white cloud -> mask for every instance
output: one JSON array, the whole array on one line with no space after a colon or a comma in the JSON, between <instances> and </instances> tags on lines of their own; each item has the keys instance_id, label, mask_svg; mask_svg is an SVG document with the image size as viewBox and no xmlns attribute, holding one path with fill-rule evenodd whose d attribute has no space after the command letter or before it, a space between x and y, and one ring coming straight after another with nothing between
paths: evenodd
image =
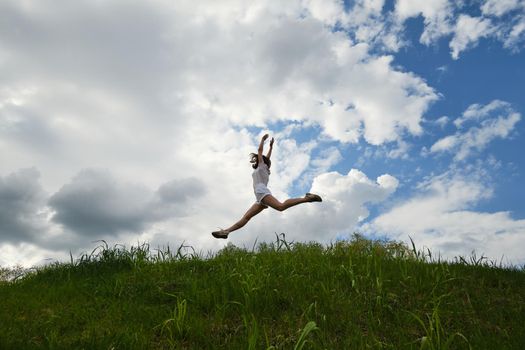
<instances>
[{"instance_id":1,"label":"white cloud","mask_svg":"<svg viewBox=\"0 0 525 350\"><path fill-rule=\"evenodd\" d=\"M69 253L67 250L58 251L51 249L42 248L41 246L34 244L22 242L18 244L6 243L0 243L0 252L3 252L0 256L0 266L5 267L13 267L18 265L25 267L39 266L46 263L57 261L66 261L70 258Z\"/></svg>"},{"instance_id":2,"label":"white cloud","mask_svg":"<svg viewBox=\"0 0 525 350\"><path fill-rule=\"evenodd\" d=\"M323 196L336 203L336 206L344 206L350 204L352 199L356 199L356 202L375 202L383 200L397 188L398 182L395 178L387 174L378 177L376 185L363 173L356 169L351 169L347 175L345 176L335 172L326 173L318 176L314 179L311 190ZM370 191L374 191L372 195L367 194Z\"/></svg>"},{"instance_id":3,"label":"white cloud","mask_svg":"<svg viewBox=\"0 0 525 350\"><path fill-rule=\"evenodd\" d=\"M366 43L372 47L377 48L381 51L392 52L397 52L405 43L399 34L402 29L401 25L393 19L390 13L385 11L385 0L358 0L352 2L352 6L349 11L342 24L355 39L358 43Z\"/></svg>"},{"instance_id":4,"label":"white cloud","mask_svg":"<svg viewBox=\"0 0 525 350\"><path fill-rule=\"evenodd\" d=\"M504 47L510 49L514 51L519 51L521 48L520 44L522 44L525 40L525 13L519 17L508 33L508 34L504 39Z\"/></svg>"},{"instance_id":5,"label":"white cloud","mask_svg":"<svg viewBox=\"0 0 525 350\"><path fill-rule=\"evenodd\" d=\"M431 146L430 152L434 152L445 151L449 151L455 147L457 146L460 141L458 136L454 135L449 135L439 140Z\"/></svg>"},{"instance_id":6,"label":"white cloud","mask_svg":"<svg viewBox=\"0 0 525 350\"><path fill-rule=\"evenodd\" d=\"M326 148L322 150L320 156L312 160L311 164L319 173L323 173L331 169L332 166L336 164L343 159L343 158L340 152L337 148L332 146L333 147Z\"/></svg>"},{"instance_id":7,"label":"white cloud","mask_svg":"<svg viewBox=\"0 0 525 350\"><path fill-rule=\"evenodd\" d=\"M481 12L485 15L501 16L513 10L518 9L521 5L521 7L525 6L520 0L487 0L481 7Z\"/></svg>"},{"instance_id":8,"label":"white cloud","mask_svg":"<svg viewBox=\"0 0 525 350\"><path fill-rule=\"evenodd\" d=\"M521 115L513 110L509 103L499 100L495 100L485 106L477 104L470 105L462 116L456 119L454 123L458 128L462 128L464 123L469 122L478 122L480 126L471 126L467 131L458 131L453 135L449 135L440 139L433 144L430 149L431 153L441 152L445 151L450 152L455 152L454 160L459 161L463 160L470 156L473 152L484 150L490 142L498 138L507 138L515 126L521 120Z\"/></svg>"},{"instance_id":9,"label":"white cloud","mask_svg":"<svg viewBox=\"0 0 525 350\"><path fill-rule=\"evenodd\" d=\"M344 158L338 148L334 146L323 148L319 146L320 151L318 155L314 157L311 157L309 164L303 170L305 171L298 177L296 177L297 180L294 184L299 186L299 188L308 189L312 182L315 177L328 171L335 165L340 162Z\"/></svg>"},{"instance_id":10,"label":"white cloud","mask_svg":"<svg viewBox=\"0 0 525 350\"><path fill-rule=\"evenodd\" d=\"M339 0L306 0L301 3L310 13L313 17L319 20L328 25L333 26L338 23L342 23L346 22L346 13L344 9L344 5L343 1Z\"/></svg>"},{"instance_id":11,"label":"white cloud","mask_svg":"<svg viewBox=\"0 0 525 350\"><path fill-rule=\"evenodd\" d=\"M409 157L409 151L411 147L409 143L404 141L400 141L399 143L398 141L397 147L392 149L388 150L386 155L390 158L397 159L395 158L408 159Z\"/></svg>"},{"instance_id":12,"label":"white cloud","mask_svg":"<svg viewBox=\"0 0 525 350\"><path fill-rule=\"evenodd\" d=\"M319 175L314 180L312 184L311 191L319 194L325 199L324 203L320 209L321 213L325 211L332 213L323 216L333 219L333 223L323 223L327 226L334 226L335 229L347 231L352 229L357 222L363 220L369 215L364 205L368 203L377 203L384 200L395 191L398 185L398 180L392 176L387 174L379 176L375 183L371 180L363 173L356 169L351 169L347 175L342 175L336 172L332 172Z\"/></svg>"},{"instance_id":13,"label":"white cloud","mask_svg":"<svg viewBox=\"0 0 525 350\"><path fill-rule=\"evenodd\" d=\"M447 0L432 0L423 2L415 0L397 0L395 8L396 14L403 20L411 17L415 17L421 15L430 18L442 16L439 14L445 10L449 5Z\"/></svg>"},{"instance_id":14,"label":"white cloud","mask_svg":"<svg viewBox=\"0 0 525 350\"><path fill-rule=\"evenodd\" d=\"M514 52L520 51L523 47L523 43L525 40L525 2L517 0L503 0L499 1L491 0L487 0L481 7L482 14L487 17L500 22L493 34L496 39L502 42L504 47Z\"/></svg>"},{"instance_id":15,"label":"white cloud","mask_svg":"<svg viewBox=\"0 0 525 350\"><path fill-rule=\"evenodd\" d=\"M509 212L500 212L490 213L473 211L472 208L481 201L490 198L492 194L490 186L480 178L471 175L467 176L454 171L450 171L439 176L435 176L420 184L419 188L420 192L363 226L364 231L387 235L391 238L407 242L411 236L419 248L428 247L435 253L449 259L455 256L469 256L474 250L478 256L483 255L498 262L505 255L504 263L520 264L525 262L525 257L521 248L525 243L525 220L513 220Z\"/></svg>"},{"instance_id":16,"label":"white cloud","mask_svg":"<svg viewBox=\"0 0 525 350\"><path fill-rule=\"evenodd\" d=\"M457 20L454 30L454 36L450 42L451 54L453 59L458 59L461 52L475 46L480 38L487 37L493 34L497 29L488 18L476 17L470 17L472 16L461 14Z\"/></svg>"},{"instance_id":17,"label":"white cloud","mask_svg":"<svg viewBox=\"0 0 525 350\"><path fill-rule=\"evenodd\" d=\"M370 58L366 45L354 45L343 33L334 33L325 26L338 11L326 11L313 1L303 6L299 1L280 4L231 1L227 7L213 2L183 2L174 6L167 2L145 3L108 2L102 5L90 2L64 3L51 13L40 4L3 1L1 12L5 20L0 33L6 55L3 61L3 89L10 94L1 100L2 142L0 150L3 159L8 159L1 170L18 169L32 162L41 170L46 187L55 190L81 168L92 166L109 167L119 162L118 172L140 174L146 159L150 162L147 168L162 166L165 173L165 161L158 156L175 147L176 141L171 136L183 131L188 120L199 114L200 126L207 126L209 118L221 118L235 124L263 126L268 120L306 120L320 123L332 138L355 143L363 134L367 110L378 106L380 114L397 113L388 124L388 134L374 138L374 142L394 139L407 127L409 132L418 131L418 119L432 100L433 92L417 77L395 71L388 60L366 62ZM360 114L344 110L352 102L352 96L368 73L364 69L375 71L375 80L359 98ZM391 93L402 98L399 104L374 98L373 89L378 84L384 87L384 97ZM340 112L332 114L333 108L318 103L331 99L341 106ZM145 178L151 186L164 180L151 171ZM65 174L55 174L64 158L72 167ZM420 106L414 94L405 99L406 90L416 91L423 89ZM7 155L14 149L19 150L17 160ZM332 9L340 9L341 2L333 2ZM300 18L308 8L311 16ZM360 73L354 81L348 81L355 73ZM47 158L48 153L54 153L54 160ZM82 148L82 159L75 154ZM404 115L412 115L409 122Z\"/></svg>"},{"instance_id":18,"label":"white cloud","mask_svg":"<svg viewBox=\"0 0 525 350\"><path fill-rule=\"evenodd\" d=\"M449 117L447 116L443 116L434 121L434 122L442 128L443 128L447 125L449 121Z\"/></svg>"},{"instance_id":19,"label":"white cloud","mask_svg":"<svg viewBox=\"0 0 525 350\"><path fill-rule=\"evenodd\" d=\"M488 105L474 104L470 105L463 113L461 117L457 118L454 122L454 125L459 129L465 122L474 120L475 121L489 117L494 111L501 110L507 114L513 112L512 107L510 103L496 99L487 104Z\"/></svg>"},{"instance_id":20,"label":"white cloud","mask_svg":"<svg viewBox=\"0 0 525 350\"><path fill-rule=\"evenodd\" d=\"M101 4L83 0L74 4L64 1L51 12L43 4L3 1L1 5L2 75L2 92L0 96L0 155L3 161L0 170L6 173L16 169L34 165L42 172L43 186L53 193L81 168L92 167L110 168L119 176L139 175L148 186L155 186L171 177L164 174L174 171L169 161L174 161L172 151L180 147L180 135L190 128L209 131L208 137L232 126L261 126L274 121L302 121L319 124L327 136L343 142L356 142L362 137L375 144L399 140L406 133L421 134L420 119L430 104L437 99L436 94L420 77L393 68L391 57L370 55L367 43L354 44L345 33L333 32L329 25L345 20L340 1L331 2L329 7L321 7L318 2L254 3L230 1L228 6L214 2L177 2L132 3L113 1ZM371 17L380 16L383 1L359 3ZM210 130L218 118L223 119L219 129ZM16 151L18 157L8 156Z\"/></svg>"},{"instance_id":21,"label":"white cloud","mask_svg":"<svg viewBox=\"0 0 525 350\"><path fill-rule=\"evenodd\" d=\"M399 36L403 34L404 24L408 19L420 16L423 18L424 28L419 41L426 46L437 43L439 39L453 35L449 43L452 57L457 60L461 52L476 47L479 40L483 38L495 39L502 42L504 47L513 51L520 51L525 37L525 2L517 0L490 0L473 4L478 6L482 16L472 17L472 7L463 1L457 2L446 0L430 0L426 1L410 0L398 0L392 15L398 25L390 27L390 33ZM401 46L406 45L403 41L398 39Z\"/></svg>"},{"instance_id":22,"label":"white cloud","mask_svg":"<svg viewBox=\"0 0 525 350\"><path fill-rule=\"evenodd\" d=\"M448 0L429 0L425 1L413 0L397 0L395 8L395 13L399 21L403 22L412 17L423 16L425 25L424 30L420 38L420 42L426 45L429 45L437 40L441 37L447 35L452 32L451 24L451 20L454 14L453 7Z\"/></svg>"}]
</instances>

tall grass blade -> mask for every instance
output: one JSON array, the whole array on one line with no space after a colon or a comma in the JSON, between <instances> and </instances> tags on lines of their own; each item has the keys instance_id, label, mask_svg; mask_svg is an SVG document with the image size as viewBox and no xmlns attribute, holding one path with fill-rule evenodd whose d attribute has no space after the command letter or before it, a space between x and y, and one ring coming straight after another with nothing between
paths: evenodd
<instances>
[{"instance_id":1,"label":"tall grass blade","mask_svg":"<svg viewBox=\"0 0 525 350\"><path fill-rule=\"evenodd\" d=\"M314 331L318 331L319 329L314 321L309 321L305 326L302 331L294 347L294 350L301 350L307 342L307 338L310 333Z\"/></svg>"}]
</instances>

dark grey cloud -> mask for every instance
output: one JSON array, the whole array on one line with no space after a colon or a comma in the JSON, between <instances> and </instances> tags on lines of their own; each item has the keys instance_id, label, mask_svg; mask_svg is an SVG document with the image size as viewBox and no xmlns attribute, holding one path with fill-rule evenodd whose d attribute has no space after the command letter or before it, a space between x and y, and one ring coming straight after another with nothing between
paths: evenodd
<instances>
[{"instance_id":1,"label":"dark grey cloud","mask_svg":"<svg viewBox=\"0 0 525 350\"><path fill-rule=\"evenodd\" d=\"M187 178L185 179L176 179L168 182L161 185L155 193L155 198L151 206L151 208L153 215L160 219L172 216L184 216L189 214L195 209L192 204L191 200L203 196L206 192L205 184L200 180L196 178Z\"/></svg>"},{"instance_id":2,"label":"dark grey cloud","mask_svg":"<svg viewBox=\"0 0 525 350\"><path fill-rule=\"evenodd\" d=\"M188 213L189 203L192 199L202 196L205 192L204 185L200 180L191 178L189 179L173 180L160 186L157 191L152 191L141 185L119 182L109 171L97 169L86 169L81 171L73 178L71 182L65 185L49 199L49 205L54 211L53 221L80 235L93 237L114 236L122 232L132 232L139 233L145 229L154 222L164 220L170 217L184 216Z\"/></svg>"},{"instance_id":3,"label":"dark grey cloud","mask_svg":"<svg viewBox=\"0 0 525 350\"><path fill-rule=\"evenodd\" d=\"M49 204L54 211L53 221L63 225L75 232L85 235L114 235L120 231L141 231L148 218L145 212L148 194L146 189L134 185L118 183L108 171L88 169L80 172L74 177L70 183L65 185L49 199Z\"/></svg>"},{"instance_id":4,"label":"dark grey cloud","mask_svg":"<svg viewBox=\"0 0 525 350\"><path fill-rule=\"evenodd\" d=\"M2 242L17 243L24 241L34 241L42 231L45 230L46 222L42 209L45 205L46 195L40 184L39 179L40 175L37 169L33 168L19 170L4 177L0 177L0 237Z\"/></svg>"},{"instance_id":5,"label":"dark grey cloud","mask_svg":"<svg viewBox=\"0 0 525 350\"><path fill-rule=\"evenodd\" d=\"M187 202L189 198L197 196L201 196L205 194L205 190L204 185L202 181L196 178L189 178L185 179L179 179L170 181L161 185L157 191L157 194L161 201L165 203L183 203Z\"/></svg>"}]
</instances>

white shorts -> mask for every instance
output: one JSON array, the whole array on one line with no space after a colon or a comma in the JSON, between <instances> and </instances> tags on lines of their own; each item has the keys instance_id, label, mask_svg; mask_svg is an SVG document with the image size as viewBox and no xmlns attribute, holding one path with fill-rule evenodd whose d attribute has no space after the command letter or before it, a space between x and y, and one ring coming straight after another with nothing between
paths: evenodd
<instances>
[{"instance_id":1,"label":"white shorts","mask_svg":"<svg viewBox=\"0 0 525 350\"><path fill-rule=\"evenodd\" d=\"M266 207L267 207L262 201L264 197L271 194L270 190L267 187L259 185L257 186L257 190L255 191L256 203L260 204Z\"/></svg>"}]
</instances>

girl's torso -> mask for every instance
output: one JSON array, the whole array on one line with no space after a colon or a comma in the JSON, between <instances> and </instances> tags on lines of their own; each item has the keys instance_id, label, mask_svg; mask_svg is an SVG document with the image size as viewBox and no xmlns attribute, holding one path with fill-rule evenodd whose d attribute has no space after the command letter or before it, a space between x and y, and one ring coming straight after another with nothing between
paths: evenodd
<instances>
[{"instance_id":1,"label":"girl's torso","mask_svg":"<svg viewBox=\"0 0 525 350\"><path fill-rule=\"evenodd\" d=\"M258 186L262 185L265 187L268 185L270 172L266 164L264 163L260 163L257 168L253 171L252 175L253 183L254 190L256 190Z\"/></svg>"}]
</instances>

